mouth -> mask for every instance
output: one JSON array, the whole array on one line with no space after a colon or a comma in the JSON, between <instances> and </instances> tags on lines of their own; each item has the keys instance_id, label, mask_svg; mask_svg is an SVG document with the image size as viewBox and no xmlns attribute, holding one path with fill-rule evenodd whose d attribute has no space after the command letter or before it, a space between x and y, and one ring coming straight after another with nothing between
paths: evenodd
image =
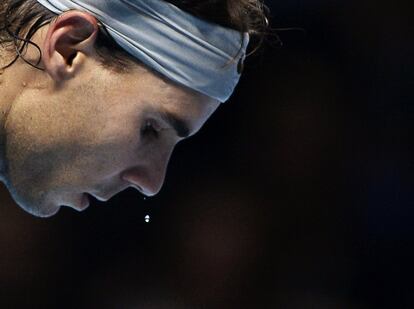
<instances>
[{"instance_id":1,"label":"mouth","mask_svg":"<svg viewBox=\"0 0 414 309\"><path fill-rule=\"evenodd\" d=\"M88 193L88 195L92 197L101 202L106 202L111 198L106 197L102 197L94 194Z\"/></svg>"},{"instance_id":2,"label":"mouth","mask_svg":"<svg viewBox=\"0 0 414 309\"><path fill-rule=\"evenodd\" d=\"M89 197L87 193L84 193L82 196L81 202L81 206L77 210L81 211L84 210L89 207L90 203Z\"/></svg>"},{"instance_id":3,"label":"mouth","mask_svg":"<svg viewBox=\"0 0 414 309\"><path fill-rule=\"evenodd\" d=\"M61 206L68 207L78 211L80 212L83 211L90 206L90 200L88 194L84 193L83 193L77 201L75 202L64 204L59 205Z\"/></svg>"}]
</instances>

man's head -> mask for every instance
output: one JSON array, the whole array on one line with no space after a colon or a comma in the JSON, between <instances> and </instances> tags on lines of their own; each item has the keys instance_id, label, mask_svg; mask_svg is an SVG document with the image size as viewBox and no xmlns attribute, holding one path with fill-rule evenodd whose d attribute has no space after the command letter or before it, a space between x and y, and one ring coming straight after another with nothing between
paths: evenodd
<instances>
[{"instance_id":1,"label":"man's head","mask_svg":"<svg viewBox=\"0 0 414 309\"><path fill-rule=\"evenodd\" d=\"M42 54L40 65L42 71L27 65L26 61L32 64L37 62L38 50L30 45L25 52L24 60L19 59L0 75L0 91L5 94L0 100L0 107L3 112L0 116L1 132L0 160L3 164L2 178L17 203L28 212L38 216L47 217L56 213L61 206L68 206L81 211L88 206L85 193L90 194L101 200L106 200L129 187L134 187L146 195L154 195L159 191L163 183L168 162L175 145L181 140L196 133L220 104L218 100L169 80L125 53L117 46L112 54L108 52L108 45L116 46L109 38L102 39L103 34L97 19L87 12L72 10L64 13L41 26L31 35L31 41L39 47ZM14 55L13 50L5 46L0 52L3 67Z\"/></svg>"}]
</instances>

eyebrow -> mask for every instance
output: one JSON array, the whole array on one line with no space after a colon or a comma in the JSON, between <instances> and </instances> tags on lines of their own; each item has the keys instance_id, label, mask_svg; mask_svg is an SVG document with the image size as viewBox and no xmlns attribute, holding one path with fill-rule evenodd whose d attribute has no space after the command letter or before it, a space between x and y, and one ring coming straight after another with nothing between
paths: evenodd
<instances>
[{"instance_id":1,"label":"eyebrow","mask_svg":"<svg viewBox=\"0 0 414 309\"><path fill-rule=\"evenodd\" d=\"M175 115L169 112L165 111L164 110L161 114L162 119L170 125L176 132L177 136L181 138L185 138L189 137L190 133L190 131L189 127L185 121L176 117Z\"/></svg>"}]
</instances>

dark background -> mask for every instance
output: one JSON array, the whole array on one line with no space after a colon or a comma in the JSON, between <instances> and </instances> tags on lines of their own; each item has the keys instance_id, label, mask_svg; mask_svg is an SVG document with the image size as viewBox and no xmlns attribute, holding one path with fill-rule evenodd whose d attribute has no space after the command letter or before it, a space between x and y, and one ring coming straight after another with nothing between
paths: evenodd
<instances>
[{"instance_id":1,"label":"dark background","mask_svg":"<svg viewBox=\"0 0 414 309\"><path fill-rule=\"evenodd\" d=\"M223 105L196 137L178 145L171 162L164 188L158 196L145 200L133 189L126 190L106 203L95 201L83 214L64 207L57 216L46 220L32 217L13 204L4 188L0 196L0 308L141 308L146 309L181 308L247 308L328 309L414 308L413 249L414 223L413 166L414 144L412 140L414 113L413 95L414 77L412 10L403 2L291 0L287 1L266 1L272 12L271 24L274 28L299 27L305 30L278 31L283 47L278 44L274 35L267 40L261 52L248 58L242 80L230 101ZM144 216L151 215L151 223L145 223Z\"/></svg>"}]
</instances>

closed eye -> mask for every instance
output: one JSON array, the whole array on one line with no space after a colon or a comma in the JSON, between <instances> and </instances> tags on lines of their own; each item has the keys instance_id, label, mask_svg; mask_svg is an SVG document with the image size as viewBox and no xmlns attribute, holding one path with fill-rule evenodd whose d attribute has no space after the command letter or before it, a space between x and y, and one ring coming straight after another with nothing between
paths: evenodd
<instances>
[{"instance_id":1,"label":"closed eye","mask_svg":"<svg viewBox=\"0 0 414 309\"><path fill-rule=\"evenodd\" d=\"M155 122L154 120L147 120L143 126L141 130L141 136L145 138L158 138L159 136L159 131L160 131L159 127Z\"/></svg>"}]
</instances>

